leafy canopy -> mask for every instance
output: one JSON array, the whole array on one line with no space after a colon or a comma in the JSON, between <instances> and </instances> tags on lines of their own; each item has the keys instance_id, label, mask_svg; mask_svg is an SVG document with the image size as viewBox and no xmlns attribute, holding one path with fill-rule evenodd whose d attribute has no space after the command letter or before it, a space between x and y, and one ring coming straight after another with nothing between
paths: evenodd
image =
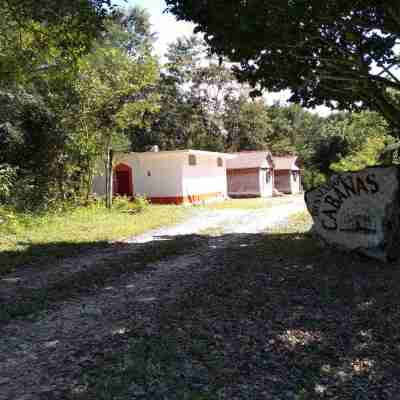
<instances>
[{"instance_id":1,"label":"leafy canopy","mask_svg":"<svg viewBox=\"0 0 400 400\"><path fill-rule=\"evenodd\" d=\"M35 76L50 69L71 67L79 57L90 50L92 43L104 30L104 23L112 7L111 0L0 0L0 82L2 86L18 83L27 83Z\"/></svg>"},{"instance_id":2,"label":"leafy canopy","mask_svg":"<svg viewBox=\"0 0 400 400\"><path fill-rule=\"evenodd\" d=\"M143 115L157 108L157 95L151 91L159 76L158 60L151 54L153 37L147 15L142 9L116 10L103 18L96 14L90 14L101 25L88 27L91 33L74 31L74 25L70 26L71 32L63 22L72 18L78 21L87 4L89 13L94 13L93 2L82 1L60 2L60 9L51 21L45 23L44 17L34 15L27 9L23 16L28 25L20 26L16 23L17 13L7 12L8 26L0 25L0 29L9 32L7 37L0 36L0 67L6 67L10 74L1 73L0 82L0 189L3 194L0 200L18 208L45 208L60 201L79 199L90 193L91 182L98 160L109 145L128 141L124 132L127 126L141 124ZM33 25L43 33L52 35L64 26L67 36L77 34L77 39L82 39L81 47L62 46L62 36L49 36L42 46L32 30ZM73 17L68 15L68 3L76 13ZM15 45L15 52L6 44ZM85 42L92 34L95 39ZM55 2L47 2L49 8ZM12 185L12 194L7 192ZM24 45L20 47L19 37ZM67 8L61 13L64 4Z\"/></svg>"},{"instance_id":3,"label":"leafy canopy","mask_svg":"<svg viewBox=\"0 0 400 400\"><path fill-rule=\"evenodd\" d=\"M400 136L400 101L392 93L400 90L399 66L400 62L398 47L400 40L400 2L388 0L360 0L356 1L340 0L246 0L242 1L222 0L204 0L200 2L193 0L166 0L169 10L180 19L192 21L197 24L197 30L205 33L206 40L216 54L225 55L237 64L236 71L240 78L260 87L275 91L291 89L292 95L291 100L308 107L324 104L334 108L345 109L369 108L380 112Z\"/></svg>"}]
</instances>

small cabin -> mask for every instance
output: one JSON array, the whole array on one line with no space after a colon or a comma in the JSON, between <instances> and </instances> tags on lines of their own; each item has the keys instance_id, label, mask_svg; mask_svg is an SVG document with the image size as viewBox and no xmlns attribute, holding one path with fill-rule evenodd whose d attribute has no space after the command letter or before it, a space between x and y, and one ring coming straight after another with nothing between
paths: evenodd
<instances>
[{"instance_id":1,"label":"small cabin","mask_svg":"<svg viewBox=\"0 0 400 400\"><path fill-rule=\"evenodd\" d=\"M234 158L227 160L227 177L228 195L233 198L246 197L270 197L273 195L274 179L274 170L272 160L272 154L268 151L241 151L243 152L233 153Z\"/></svg>"},{"instance_id":2,"label":"small cabin","mask_svg":"<svg viewBox=\"0 0 400 400\"><path fill-rule=\"evenodd\" d=\"M301 192L302 190L301 178L300 169L298 165L298 160L297 156L274 156L272 157L274 168L274 186L275 190L281 193L290 194L296 194Z\"/></svg>"},{"instance_id":3,"label":"small cabin","mask_svg":"<svg viewBox=\"0 0 400 400\"><path fill-rule=\"evenodd\" d=\"M227 198L227 189L226 166L227 160L233 158L230 154L196 150L178 150L174 151L161 151L135 152L124 154L116 154L116 160L113 172L113 195L130 196L146 196L152 203L165 204L194 204L213 201ZM99 195L105 195L105 174L94 178L93 192Z\"/></svg>"}]
</instances>

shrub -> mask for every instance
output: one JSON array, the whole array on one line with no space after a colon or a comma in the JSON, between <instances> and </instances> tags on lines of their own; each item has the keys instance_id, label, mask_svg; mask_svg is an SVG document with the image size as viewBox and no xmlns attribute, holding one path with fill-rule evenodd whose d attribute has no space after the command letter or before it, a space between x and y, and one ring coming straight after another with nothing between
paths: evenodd
<instances>
[{"instance_id":1,"label":"shrub","mask_svg":"<svg viewBox=\"0 0 400 400\"><path fill-rule=\"evenodd\" d=\"M145 211L150 205L150 203L146 196L136 196L134 200L131 204L131 211L135 213L139 213Z\"/></svg>"},{"instance_id":2,"label":"shrub","mask_svg":"<svg viewBox=\"0 0 400 400\"><path fill-rule=\"evenodd\" d=\"M14 186L17 174L16 168L14 168L7 164L0 164L0 202L8 202L12 194L12 187Z\"/></svg>"},{"instance_id":3,"label":"shrub","mask_svg":"<svg viewBox=\"0 0 400 400\"><path fill-rule=\"evenodd\" d=\"M129 197L125 196L116 196L115 198L114 196L112 207L113 205L113 209L120 211L129 211L131 208L131 201Z\"/></svg>"},{"instance_id":4,"label":"shrub","mask_svg":"<svg viewBox=\"0 0 400 400\"><path fill-rule=\"evenodd\" d=\"M7 207L1 206L0 207L0 232L7 234L12 234L16 232L18 225L18 221L16 213L11 209Z\"/></svg>"},{"instance_id":5,"label":"shrub","mask_svg":"<svg viewBox=\"0 0 400 400\"><path fill-rule=\"evenodd\" d=\"M112 208L117 211L133 213L140 213L147 209L150 205L150 203L146 196L136 196L133 200L127 196L117 196L113 198L113 204ZM103 202L98 204L104 204Z\"/></svg>"},{"instance_id":6,"label":"shrub","mask_svg":"<svg viewBox=\"0 0 400 400\"><path fill-rule=\"evenodd\" d=\"M326 182L326 178L324 174L323 174L317 170L310 168L304 170L302 176L302 182L304 190L309 190L317 187L322 184Z\"/></svg>"}]
</instances>

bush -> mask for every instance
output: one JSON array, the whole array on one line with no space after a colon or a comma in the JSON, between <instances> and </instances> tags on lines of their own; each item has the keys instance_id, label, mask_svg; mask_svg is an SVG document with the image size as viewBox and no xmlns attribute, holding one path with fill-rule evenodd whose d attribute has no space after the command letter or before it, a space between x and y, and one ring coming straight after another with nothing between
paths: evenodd
<instances>
[{"instance_id":1,"label":"bush","mask_svg":"<svg viewBox=\"0 0 400 400\"><path fill-rule=\"evenodd\" d=\"M120 211L129 211L131 207L131 201L129 197L125 196L118 196L114 197L112 205L113 209Z\"/></svg>"},{"instance_id":2,"label":"bush","mask_svg":"<svg viewBox=\"0 0 400 400\"><path fill-rule=\"evenodd\" d=\"M8 202L12 194L12 188L15 184L16 176L17 176L17 172L16 168L14 168L7 164L0 164L0 202Z\"/></svg>"},{"instance_id":3,"label":"bush","mask_svg":"<svg viewBox=\"0 0 400 400\"><path fill-rule=\"evenodd\" d=\"M0 246L1 244L1 239L5 239L1 235L14 235L18 234L19 230L24 227L32 224L33 219L31 214L27 212L23 213L20 213L13 208L8 206L0 206Z\"/></svg>"},{"instance_id":4,"label":"bush","mask_svg":"<svg viewBox=\"0 0 400 400\"><path fill-rule=\"evenodd\" d=\"M150 205L150 203L146 196L136 196L133 202L132 203L132 212L139 213L145 211Z\"/></svg>"},{"instance_id":5,"label":"bush","mask_svg":"<svg viewBox=\"0 0 400 400\"><path fill-rule=\"evenodd\" d=\"M0 232L6 234L14 234L17 230L19 223L17 216L17 215L14 210L8 207L0 206Z\"/></svg>"},{"instance_id":6,"label":"bush","mask_svg":"<svg viewBox=\"0 0 400 400\"><path fill-rule=\"evenodd\" d=\"M137 196L132 200L126 196L116 196L113 200L113 209L124 212L136 213L140 213L147 209L150 205L150 203L146 197L147 196Z\"/></svg>"},{"instance_id":7,"label":"bush","mask_svg":"<svg viewBox=\"0 0 400 400\"><path fill-rule=\"evenodd\" d=\"M323 184L327 181L326 176L317 170L311 169L306 169L303 171L302 178L302 182L304 190L310 190L319 186Z\"/></svg>"}]
</instances>

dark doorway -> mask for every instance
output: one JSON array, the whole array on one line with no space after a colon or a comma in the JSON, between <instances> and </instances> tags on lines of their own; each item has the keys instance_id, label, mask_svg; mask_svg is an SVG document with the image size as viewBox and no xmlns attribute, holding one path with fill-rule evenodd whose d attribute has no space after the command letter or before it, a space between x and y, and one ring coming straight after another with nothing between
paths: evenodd
<instances>
[{"instance_id":1,"label":"dark doorway","mask_svg":"<svg viewBox=\"0 0 400 400\"><path fill-rule=\"evenodd\" d=\"M115 168L114 172L115 176L114 183L114 195L125 196L133 196L132 173L132 169L128 165L122 164L118 164Z\"/></svg>"}]
</instances>

